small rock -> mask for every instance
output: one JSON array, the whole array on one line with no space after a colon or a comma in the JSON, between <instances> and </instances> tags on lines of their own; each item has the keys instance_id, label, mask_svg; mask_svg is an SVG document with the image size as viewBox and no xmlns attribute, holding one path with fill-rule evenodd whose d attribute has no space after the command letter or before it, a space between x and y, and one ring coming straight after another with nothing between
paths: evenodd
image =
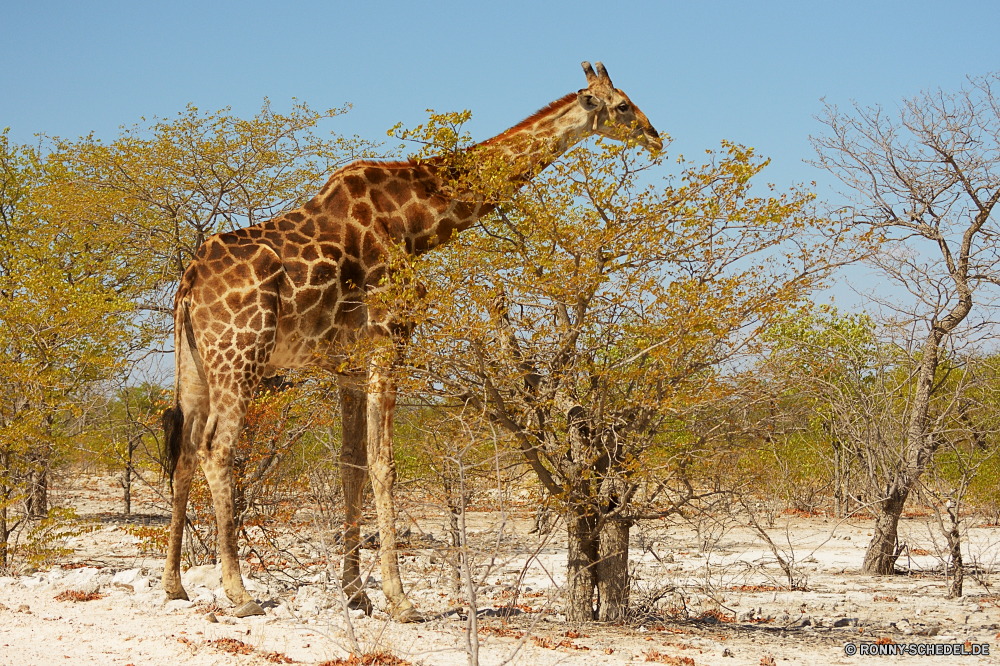
<instances>
[{"instance_id":1,"label":"small rock","mask_svg":"<svg viewBox=\"0 0 1000 666\"><path fill-rule=\"evenodd\" d=\"M28 577L21 580L21 585L27 589L34 589L46 585L47 581L41 577Z\"/></svg>"},{"instance_id":2,"label":"small rock","mask_svg":"<svg viewBox=\"0 0 1000 666\"><path fill-rule=\"evenodd\" d=\"M352 620L355 620L366 617L366 613L363 609L357 608L359 609L353 609L349 610L349 614Z\"/></svg>"},{"instance_id":3,"label":"small rock","mask_svg":"<svg viewBox=\"0 0 1000 666\"><path fill-rule=\"evenodd\" d=\"M250 592L261 595L265 595L269 592L267 586L244 576L243 581L245 589Z\"/></svg>"},{"instance_id":4,"label":"small rock","mask_svg":"<svg viewBox=\"0 0 1000 666\"><path fill-rule=\"evenodd\" d=\"M214 612L210 612L204 615L204 620L210 623L218 623L218 618Z\"/></svg>"},{"instance_id":5,"label":"small rock","mask_svg":"<svg viewBox=\"0 0 1000 666\"><path fill-rule=\"evenodd\" d=\"M181 610L190 608L194 606L193 602L189 600L179 599L174 599L166 602L165 607L168 611Z\"/></svg>"},{"instance_id":6,"label":"small rock","mask_svg":"<svg viewBox=\"0 0 1000 666\"><path fill-rule=\"evenodd\" d=\"M213 590L213 594L215 598L215 603L224 608L230 608L235 606L226 594L223 587L219 587Z\"/></svg>"},{"instance_id":7,"label":"small rock","mask_svg":"<svg viewBox=\"0 0 1000 666\"><path fill-rule=\"evenodd\" d=\"M221 571L214 565L202 565L189 568L182 576L182 581L185 587L193 587L202 586L210 589L214 589L221 586Z\"/></svg>"},{"instance_id":8,"label":"small rock","mask_svg":"<svg viewBox=\"0 0 1000 666\"><path fill-rule=\"evenodd\" d=\"M734 657L734 654L732 650L728 648L725 648L722 653L723 658L724 657Z\"/></svg>"},{"instance_id":9,"label":"small rock","mask_svg":"<svg viewBox=\"0 0 1000 666\"><path fill-rule=\"evenodd\" d=\"M70 587L70 591L77 592L84 594L90 594L97 593L101 587L95 579L82 581Z\"/></svg>"},{"instance_id":10,"label":"small rock","mask_svg":"<svg viewBox=\"0 0 1000 666\"><path fill-rule=\"evenodd\" d=\"M26 613L30 614L31 613L30 608L28 604L22 604L17 607L17 612Z\"/></svg>"},{"instance_id":11,"label":"small rock","mask_svg":"<svg viewBox=\"0 0 1000 666\"><path fill-rule=\"evenodd\" d=\"M139 580L144 580L141 575L141 570L137 568L119 572L112 577L111 584L114 587L119 587L135 591L134 590L135 583Z\"/></svg>"},{"instance_id":12,"label":"small rock","mask_svg":"<svg viewBox=\"0 0 1000 666\"><path fill-rule=\"evenodd\" d=\"M379 589L375 589L368 593L369 598L376 609L383 612L388 612L389 607L389 603L383 591Z\"/></svg>"},{"instance_id":13,"label":"small rock","mask_svg":"<svg viewBox=\"0 0 1000 666\"><path fill-rule=\"evenodd\" d=\"M840 618L833 623L833 627L854 627L858 626L859 620L858 618Z\"/></svg>"}]
</instances>

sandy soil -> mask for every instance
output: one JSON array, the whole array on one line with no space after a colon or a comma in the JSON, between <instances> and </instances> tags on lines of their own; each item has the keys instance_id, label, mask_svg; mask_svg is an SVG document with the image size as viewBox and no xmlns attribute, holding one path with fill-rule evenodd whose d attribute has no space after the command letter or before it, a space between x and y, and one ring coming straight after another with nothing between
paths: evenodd
<instances>
[{"instance_id":1,"label":"sandy soil","mask_svg":"<svg viewBox=\"0 0 1000 666\"><path fill-rule=\"evenodd\" d=\"M1000 598L990 595L1000 554L1000 528L972 527L966 557L978 563L980 574L966 580L966 596L946 601L946 582L935 554L935 523L926 517L904 520L903 537L910 546L910 575L871 579L858 573L870 530L866 521L844 524L820 517L781 516L771 534L786 555L792 554L805 589L789 591L772 555L745 525L703 526L699 533L688 525L655 525L636 530L633 552L634 601L651 600L648 616L626 626L570 625L563 620L559 586L565 581L565 544L557 531L548 542L529 535L530 515L514 511L513 517L491 512L469 513L471 536L487 554L478 563L489 566L479 597L481 664L617 664L638 662L759 666L772 656L775 664L852 664L872 660L868 655L846 656L845 645L867 643L989 645L991 656L901 656L908 663L1000 663ZM142 552L142 540L125 530L126 523L163 524L152 492L139 492L130 521L115 513L117 492L108 478L79 478L56 494L55 501L101 522L98 528L66 543L74 552L49 570L0 581L0 665L101 664L219 664L318 663L348 655L346 621L333 586L327 586L321 546L301 529L289 535L289 550L300 558L295 579L246 572L247 587L268 608L265 617L236 619L219 586L217 569L206 565L184 573L191 602L166 601L158 583L164 560ZM428 511L414 517L414 537L401 562L408 591L429 621L419 625L395 625L379 610L370 619L355 611L350 621L364 651L388 650L415 664L467 664L465 625L449 586L449 571L438 556L433 537L443 540L442 519ZM383 605L374 550L364 550L363 563L371 573L368 590L377 606ZM497 615L516 595L518 614L503 621Z\"/></svg>"}]
</instances>

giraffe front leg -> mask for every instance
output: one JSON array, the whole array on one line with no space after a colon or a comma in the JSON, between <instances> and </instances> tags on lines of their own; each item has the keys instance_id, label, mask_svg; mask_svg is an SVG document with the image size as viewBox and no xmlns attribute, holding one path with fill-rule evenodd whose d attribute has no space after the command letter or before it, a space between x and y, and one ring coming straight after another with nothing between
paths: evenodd
<instances>
[{"instance_id":1,"label":"giraffe front leg","mask_svg":"<svg viewBox=\"0 0 1000 666\"><path fill-rule=\"evenodd\" d=\"M376 506L380 538L380 561L384 592L389 603L391 616L401 623L420 622L424 619L405 595L400 575L396 544L395 519L396 515L393 492L396 475L394 459L393 428L396 393L395 387L389 375L373 368L369 380L368 411L368 455L369 469Z\"/></svg>"},{"instance_id":2,"label":"giraffe front leg","mask_svg":"<svg viewBox=\"0 0 1000 666\"><path fill-rule=\"evenodd\" d=\"M342 447L340 457L340 469L345 502L344 551L342 585L350 607L363 609L368 616L372 614L372 603L364 591L360 568L360 525L362 517L363 495L367 466L366 443L367 435L366 412L367 408L365 392L348 383L347 379L341 379L340 394L342 417Z\"/></svg>"},{"instance_id":3,"label":"giraffe front leg","mask_svg":"<svg viewBox=\"0 0 1000 666\"><path fill-rule=\"evenodd\" d=\"M173 476L172 514L166 561L162 581L162 587L168 599L179 599L188 600L187 594L183 587L180 572L180 564L182 544L186 518L186 507L195 467L194 455L184 451L178 459Z\"/></svg>"}]
</instances>

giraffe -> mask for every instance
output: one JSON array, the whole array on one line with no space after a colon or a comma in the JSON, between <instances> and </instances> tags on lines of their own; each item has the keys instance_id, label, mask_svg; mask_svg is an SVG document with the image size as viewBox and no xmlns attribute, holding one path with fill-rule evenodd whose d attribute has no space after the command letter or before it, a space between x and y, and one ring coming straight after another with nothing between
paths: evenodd
<instances>
[{"instance_id":1,"label":"giraffe","mask_svg":"<svg viewBox=\"0 0 1000 666\"><path fill-rule=\"evenodd\" d=\"M372 610L360 580L360 521L366 470L371 480L380 536L380 564L384 591L394 619L403 623L423 619L404 593L397 561L394 496L393 423L396 393L390 370L410 334L407 324L365 305L365 294L377 288L389 269L389 248L394 245L416 255L443 244L493 209L495 205L471 193L451 193L438 170L439 160L399 162L357 161L334 172L319 193L302 207L262 223L207 238L183 274L174 302L175 404L164 413L167 471L173 483L172 518L162 585L169 599L188 599L180 578L180 556L187 501L196 462L202 467L210 487L216 514L224 589L240 617L264 613L244 588L238 561L231 491L233 452L252 393L262 380L279 368L319 367L339 375L343 433L340 465L345 496L343 585L353 605ZM518 187L577 142L594 133L621 139L623 125L630 138L656 152L663 143L648 119L612 81L602 63L583 63L588 86L558 99L505 132L470 149L492 147L516 159L511 184ZM388 341L362 371L348 371L348 349L361 338Z\"/></svg>"}]
</instances>

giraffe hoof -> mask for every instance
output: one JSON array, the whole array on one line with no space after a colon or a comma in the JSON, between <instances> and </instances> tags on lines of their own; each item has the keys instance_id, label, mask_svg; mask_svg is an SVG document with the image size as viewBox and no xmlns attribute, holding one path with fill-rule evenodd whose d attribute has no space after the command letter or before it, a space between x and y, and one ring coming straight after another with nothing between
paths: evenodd
<instances>
[{"instance_id":1,"label":"giraffe hoof","mask_svg":"<svg viewBox=\"0 0 1000 666\"><path fill-rule=\"evenodd\" d=\"M236 610L233 615L238 618L242 618L252 616L265 615L265 611L261 607L256 601L250 600Z\"/></svg>"},{"instance_id":2,"label":"giraffe hoof","mask_svg":"<svg viewBox=\"0 0 1000 666\"><path fill-rule=\"evenodd\" d=\"M426 621L422 614L419 613L416 609L412 607L398 610L393 613L393 619L397 622L402 624L415 623L421 623Z\"/></svg>"},{"instance_id":3,"label":"giraffe hoof","mask_svg":"<svg viewBox=\"0 0 1000 666\"><path fill-rule=\"evenodd\" d=\"M187 594L183 587L176 591L165 591L167 600L176 600L178 599L187 601L189 599Z\"/></svg>"}]
</instances>

